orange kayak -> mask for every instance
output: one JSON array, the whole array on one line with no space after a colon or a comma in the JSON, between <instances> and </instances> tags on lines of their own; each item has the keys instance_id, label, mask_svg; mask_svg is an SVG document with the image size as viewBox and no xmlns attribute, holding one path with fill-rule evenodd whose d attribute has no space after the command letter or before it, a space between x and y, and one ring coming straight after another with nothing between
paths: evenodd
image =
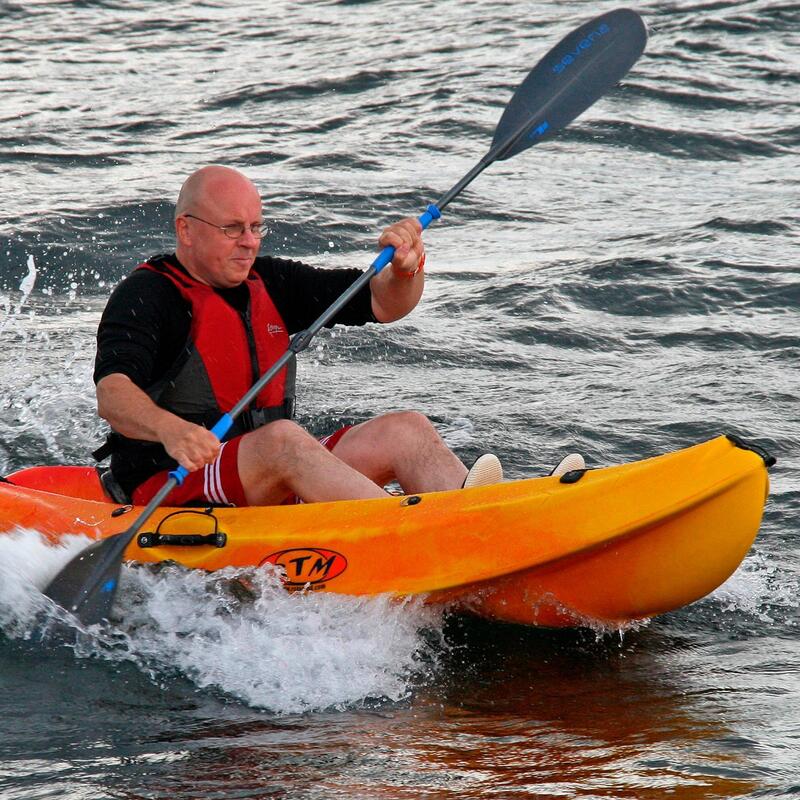
<instances>
[{"instance_id":1,"label":"orange kayak","mask_svg":"<svg viewBox=\"0 0 800 800\"><path fill-rule=\"evenodd\" d=\"M775 461L735 437L720 437L693 447L640 461L554 477L540 477L469 489L381 499L284 506L194 509L160 508L126 551L126 559L139 562L175 561L202 570L275 564L284 569L286 588L364 595L423 596L429 603L443 603L492 619L540 626L621 625L679 608L708 594L726 580L740 564L757 535L768 491L767 467ZM56 542L64 533L103 537L128 529L141 509L114 503L105 496L93 467L53 466L20 470L0 482L0 530L37 529Z\"/></svg>"}]
</instances>

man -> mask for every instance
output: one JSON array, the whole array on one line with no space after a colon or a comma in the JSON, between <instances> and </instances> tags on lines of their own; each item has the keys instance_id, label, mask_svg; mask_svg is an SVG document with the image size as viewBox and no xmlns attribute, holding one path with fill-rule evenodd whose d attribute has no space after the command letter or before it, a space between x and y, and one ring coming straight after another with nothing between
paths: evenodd
<instances>
[{"instance_id":1,"label":"man","mask_svg":"<svg viewBox=\"0 0 800 800\"><path fill-rule=\"evenodd\" d=\"M222 444L208 429L223 412L227 411L287 348L290 335L307 327L359 276L360 270L317 270L298 262L257 255L263 233L261 198L254 184L235 169L213 165L197 170L183 184L175 209L176 253L151 259L122 281L112 294L99 327L95 377L99 413L113 428L106 449L112 454L110 487L137 503L146 503L163 485L177 461L191 473L168 497L172 505L210 504L263 505L302 500L306 502L385 497L384 485L395 479L408 494L452 489L464 486L468 470L449 449L425 416L409 411L389 413L338 431L319 442L293 421L293 377L286 369L263 390ZM394 258L334 319L333 324L388 323L402 318L416 306L423 292L425 259L420 225L415 219L405 219L384 229L378 244L396 247ZM491 482L503 477L497 458L487 454L470 481Z\"/></svg>"}]
</instances>

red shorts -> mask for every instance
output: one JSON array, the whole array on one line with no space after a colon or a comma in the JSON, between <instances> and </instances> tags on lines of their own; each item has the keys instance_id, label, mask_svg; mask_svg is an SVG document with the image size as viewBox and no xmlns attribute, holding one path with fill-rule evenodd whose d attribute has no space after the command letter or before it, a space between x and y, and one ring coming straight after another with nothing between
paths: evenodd
<instances>
[{"instance_id":1,"label":"red shorts","mask_svg":"<svg viewBox=\"0 0 800 800\"><path fill-rule=\"evenodd\" d=\"M245 492L238 471L238 450L242 435L222 443L217 458L211 463L187 476L182 485L175 487L167 497L168 504L175 506L195 506L218 505L247 506ZM169 477L169 471L165 470L154 475L138 486L132 493L132 502L137 505L144 505L163 487ZM331 452L341 438L352 426L348 425L318 441ZM283 503L292 503L297 501L294 496L290 496Z\"/></svg>"}]
</instances>

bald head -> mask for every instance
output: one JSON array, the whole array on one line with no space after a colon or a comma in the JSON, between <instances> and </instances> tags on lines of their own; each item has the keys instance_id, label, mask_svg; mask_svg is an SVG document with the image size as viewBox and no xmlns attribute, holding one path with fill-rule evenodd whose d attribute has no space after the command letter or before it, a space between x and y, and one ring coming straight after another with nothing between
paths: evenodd
<instances>
[{"instance_id":1,"label":"bald head","mask_svg":"<svg viewBox=\"0 0 800 800\"><path fill-rule=\"evenodd\" d=\"M187 178L180 191L176 205L175 214L176 218L184 214L207 210L210 205L214 205L216 198L224 197L230 194L236 195L249 194L254 195L260 199L258 191L253 183L244 175L236 169L220 165L210 165L198 169Z\"/></svg>"},{"instance_id":2,"label":"bald head","mask_svg":"<svg viewBox=\"0 0 800 800\"><path fill-rule=\"evenodd\" d=\"M191 275L202 282L217 288L234 287L246 279L253 265L261 243L260 227L263 221L260 195L254 184L239 171L226 166L212 165L197 170L183 184L176 204L175 221L177 258ZM241 232L231 235L231 229Z\"/></svg>"}]
</instances>

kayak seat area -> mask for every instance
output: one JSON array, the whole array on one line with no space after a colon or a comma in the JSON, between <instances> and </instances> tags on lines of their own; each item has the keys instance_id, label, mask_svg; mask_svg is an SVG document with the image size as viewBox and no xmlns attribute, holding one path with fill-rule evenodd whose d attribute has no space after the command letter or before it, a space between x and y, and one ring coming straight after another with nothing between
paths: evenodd
<instances>
[{"instance_id":1,"label":"kayak seat area","mask_svg":"<svg viewBox=\"0 0 800 800\"><path fill-rule=\"evenodd\" d=\"M20 470L5 477L6 482L18 486L78 498L109 503L114 502L106 493L102 485L96 468L92 466L62 466L36 466Z\"/></svg>"}]
</instances>

